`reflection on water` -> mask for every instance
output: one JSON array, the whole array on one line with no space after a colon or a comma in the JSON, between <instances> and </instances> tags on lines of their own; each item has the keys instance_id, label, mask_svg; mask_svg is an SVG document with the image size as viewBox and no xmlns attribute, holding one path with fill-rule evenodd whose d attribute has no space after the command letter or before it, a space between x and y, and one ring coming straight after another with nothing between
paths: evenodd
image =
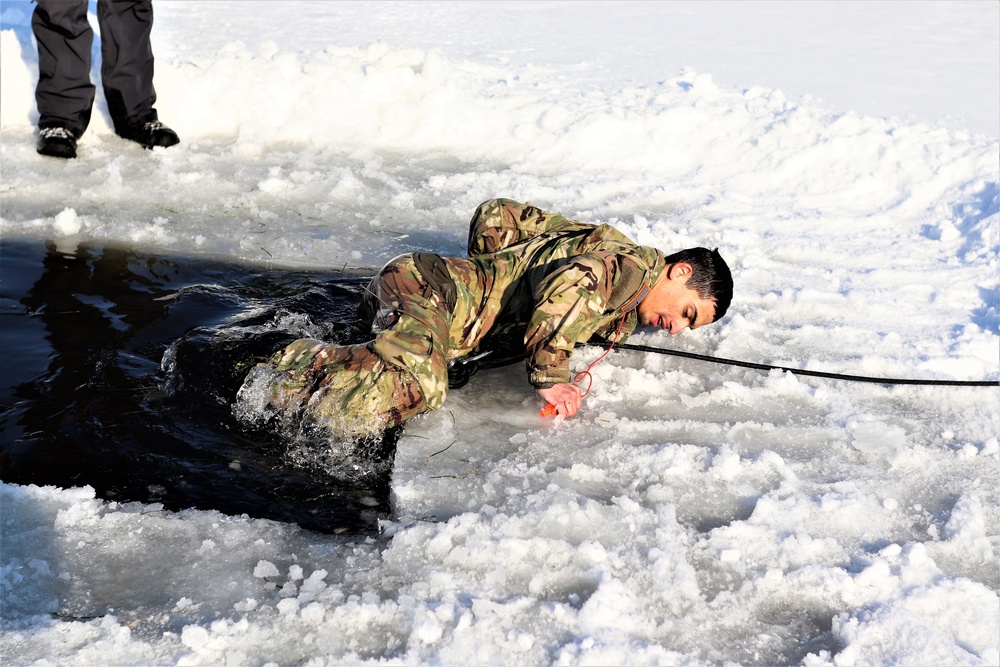
<instances>
[{"instance_id":1,"label":"reflection on water","mask_svg":"<svg viewBox=\"0 0 1000 667\"><path fill-rule=\"evenodd\" d=\"M302 336L348 341L363 279L340 275L258 270L200 260L151 256L120 248L83 245L66 250L49 243L0 241L0 363L5 370L0 386L0 479L21 484L94 487L101 497L122 501L160 502L169 509L200 508L293 522L322 532L367 532L388 512L391 464L398 432L346 454L337 442L290 440L263 428L251 428L233 418L232 408L237 389L253 364L290 340Z\"/></svg>"}]
</instances>

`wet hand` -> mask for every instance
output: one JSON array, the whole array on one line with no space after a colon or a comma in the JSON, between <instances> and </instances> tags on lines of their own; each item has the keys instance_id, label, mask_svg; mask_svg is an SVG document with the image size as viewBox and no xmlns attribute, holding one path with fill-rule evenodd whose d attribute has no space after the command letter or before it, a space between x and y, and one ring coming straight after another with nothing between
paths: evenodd
<instances>
[{"instance_id":1,"label":"wet hand","mask_svg":"<svg viewBox=\"0 0 1000 667\"><path fill-rule=\"evenodd\" d=\"M573 416L579 411L582 406L582 390L576 384L568 383L560 383L547 388L537 389L538 394L550 405L553 406L559 416L566 417Z\"/></svg>"}]
</instances>

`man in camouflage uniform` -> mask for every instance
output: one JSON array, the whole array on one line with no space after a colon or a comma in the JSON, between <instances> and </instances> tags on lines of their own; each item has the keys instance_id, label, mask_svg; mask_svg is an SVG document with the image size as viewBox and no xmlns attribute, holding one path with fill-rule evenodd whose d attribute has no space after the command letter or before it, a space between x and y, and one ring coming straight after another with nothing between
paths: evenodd
<instances>
[{"instance_id":1,"label":"man in camouflage uniform","mask_svg":"<svg viewBox=\"0 0 1000 667\"><path fill-rule=\"evenodd\" d=\"M480 353L485 344L523 351L531 385L564 416L574 415L581 406L582 391L570 379L569 360L575 344L596 337L608 342L626 338L639 324L667 329L671 335L721 319L732 300L732 277L720 254L700 247L666 257L657 249L636 244L610 226L580 223L511 200L495 199L480 205L472 219L467 260L418 252L393 259L371 282L360 315L371 324L374 341L361 345L335 345L307 339L297 340L258 367L256 381L268 383L270 405L329 428L332 437L347 438L378 432L423 412L440 408L447 396L449 363Z\"/></svg>"}]
</instances>

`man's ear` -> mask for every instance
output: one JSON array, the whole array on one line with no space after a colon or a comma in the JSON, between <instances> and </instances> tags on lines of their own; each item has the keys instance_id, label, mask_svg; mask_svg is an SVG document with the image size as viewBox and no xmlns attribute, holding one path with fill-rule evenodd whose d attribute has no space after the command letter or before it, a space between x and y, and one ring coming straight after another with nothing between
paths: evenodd
<instances>
[{"instance_id":1,"label":"man's ear","mask_svg":"<svg viewBox=\"0 0 1000 667\"><path fill-rule=\"evenodd\" d=\"M692 265L686 262L678 262L673 264L668 268L667 277L672 280L677 279L682 280L684 283L692 275L693 271Z\"/></svg>"}]
</instances>

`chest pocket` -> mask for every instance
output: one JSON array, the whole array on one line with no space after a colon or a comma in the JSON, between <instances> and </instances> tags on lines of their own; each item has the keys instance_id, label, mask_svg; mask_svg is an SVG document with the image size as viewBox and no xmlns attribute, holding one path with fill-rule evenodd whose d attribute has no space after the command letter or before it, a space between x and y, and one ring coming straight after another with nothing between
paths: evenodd
<instances>
[{"instance_id":1,"label":"chest pocket","mask_svg":"<svg viewBox=\"0 0 1000 667\"><path fill-rule=\"evenodd\" d=\"M623 258L620 263L621 275L617 283L613 288L608 303L609 310L625 313L630 313L638 307L639 303L649 292L650 288L646 281L648 271L645 267L641 267L633 260L629 258Z\"/></svg>"}]
</instances>

